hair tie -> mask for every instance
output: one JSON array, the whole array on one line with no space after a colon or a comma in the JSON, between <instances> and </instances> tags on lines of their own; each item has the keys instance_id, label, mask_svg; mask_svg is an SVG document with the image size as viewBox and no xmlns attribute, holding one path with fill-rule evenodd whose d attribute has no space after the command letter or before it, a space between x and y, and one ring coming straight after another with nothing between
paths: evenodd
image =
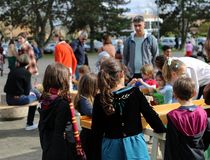
<instances>
[{"instance_id":1,"label":"hair tie","mask_svg":"<svg viewBox=\"0 0 210 160\"><path fill-rule=\"evenodd\" d=\"M168 66L170 66L172 61L172 58L168 58Z\"/></svg>"},{"instance_id":2,"label":"hair tie","mask_svg":"<svg viewBox=\"0 0 210 160\"><path fill-rule=\"evenodd\" d=\"M176 63L175 68L178 68L179 66L179 64L177 64Z\"/></svg>"}]
</instances>

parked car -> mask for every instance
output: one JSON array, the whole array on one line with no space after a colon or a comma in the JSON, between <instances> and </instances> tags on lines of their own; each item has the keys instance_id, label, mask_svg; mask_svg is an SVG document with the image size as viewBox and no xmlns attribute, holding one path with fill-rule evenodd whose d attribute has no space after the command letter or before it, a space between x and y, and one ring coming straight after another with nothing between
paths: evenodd
<instances>
[{"instance_id":1,"label":"parked car","mask_svg":"<svg viewBox=\"0 0 210 160\"><path fill-rule=\"evenodd\" d=\"M86 52L90 52L91 49L89 41L88 43L87 41L84 45L85 50Z\"/></svg>"},{"instance_id":2,"label":"parked car","mask_svg":"<svg viewBox=\"0 0 210 160\"><path fill-rule=\"evenodd\" d=\"M44 49L44 53L46 54L50 54L54 53L56 43L54 42L52 42L48 44Z\"/></svg>"},{"instance_id":3,"label":"parked car","mask_svg":"<svg viewBox=\"0 0 210 160\"><path fill-rule=\"evenodd\" d=\"M175 37L165 37L161 39L161 46L162 46L166 45L172 47L170 48L174 48L176 43L175 42Z\"/></svg>"},{"instance_id":4,"label":"parked car","mask_svg":"<svg viewBox=\"0 0 210 160\"><path fill-rule=\"evenodd\" d=\"M99 48L103 46L103 43L101 41L95 40L94 41L94 48L96 52L97 52Z\"/></svg>"},{"instance_id":5,"label":"parked car","mask_svg":"<svg viewBox=\"0 0 210 160\"><path fill-rule=\"evenodd\" d=\"M199 43L200 43L204 44L206 40L206 37L197 37L196 40L196 44L198 47Z\"/></svg>"}]
</instances>

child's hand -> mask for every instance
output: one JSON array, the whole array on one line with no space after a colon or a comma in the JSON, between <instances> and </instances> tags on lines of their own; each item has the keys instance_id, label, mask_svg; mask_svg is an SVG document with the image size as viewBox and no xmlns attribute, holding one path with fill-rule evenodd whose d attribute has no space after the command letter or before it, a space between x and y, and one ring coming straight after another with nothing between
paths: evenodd
<instances>
[{"instance_id":1,"label":"child's hand","mask_svg":"<svg viewBox=\"0 0 210 160\"><path fill-rule=\"evenodd\" d=\"M142 78L138 78L138 81L142 84L144 82Z\"/></svg>"},{"instance_id":2,"label":"child's hand","mask_svg":"<svg viewBox=\"0 0 210 160\"><path fill-rule=\"evenodd\" d=\"M155 89L153 88L148 88L150 94L151 92L151 94L154 93Z\"/></svg>"},{"instance_id":3,"label":"child's hand","mask_svg":"<svg viewBox=\"0 0 210 160\"><path fill-rule=\"evenodd\" d=\"M126 85L130 86L134 86L137 81L137 80L138 79L134 78Z\"/></svg>"}]
</instances>

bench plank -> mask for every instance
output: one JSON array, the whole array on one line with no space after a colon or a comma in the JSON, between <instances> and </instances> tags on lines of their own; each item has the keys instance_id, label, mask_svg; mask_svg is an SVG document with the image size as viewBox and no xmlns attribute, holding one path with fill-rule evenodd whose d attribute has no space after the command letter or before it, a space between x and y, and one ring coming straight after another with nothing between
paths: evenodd
<instances>
[{"instance_id":1,"label":"bench plank","mask_svg":"<svg viewBox=\"0 0 210 160\"><path fill-rule=\"evenodd\" d=\"M37 101L35 101L29 104L23 105L10 105L4 104L0 104L0 110L10 109L14 108L27 107L38 105L40 103Z\"/></svg>"}]
</instances>

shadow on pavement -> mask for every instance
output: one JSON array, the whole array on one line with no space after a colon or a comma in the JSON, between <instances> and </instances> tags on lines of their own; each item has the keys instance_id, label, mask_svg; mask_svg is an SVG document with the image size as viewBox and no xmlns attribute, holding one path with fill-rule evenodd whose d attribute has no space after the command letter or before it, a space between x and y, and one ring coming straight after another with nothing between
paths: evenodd
<instances>
[{"instance_id":1,"label":"shadow on pavement","mask_svg":"<svg viewBox=\"0 0 210 160\"><path fill-rule=\"evenodd\" d=\"M0 160L41 160L41 153L41 149L37 147L38 148L34 148L35 151L19 155L15 156L13 156L5 158L0 158ZM40 157L40 158L36 158L39 157Z\"/></svg>"}]
</instances>

